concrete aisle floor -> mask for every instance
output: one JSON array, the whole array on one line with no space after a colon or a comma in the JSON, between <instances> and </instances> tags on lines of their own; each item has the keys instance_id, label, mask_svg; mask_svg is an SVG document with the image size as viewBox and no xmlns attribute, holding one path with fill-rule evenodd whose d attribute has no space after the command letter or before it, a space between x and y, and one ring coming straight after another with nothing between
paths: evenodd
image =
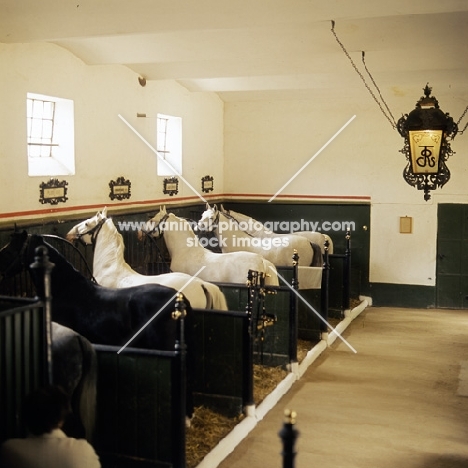
<instances>
[{"instance_id":1,"label":"concrete aisle floor","mask_svg":"<svg viewBox=\"0 0 468 468\"><path fill-rule=\"evenodd\" d=\"M343 337L357 350L356 354L339 339L312 364L304 375L228 457L220 464L219 468L273 468L282 466L281 445L278 433L282 425L284 409L288 408L297 411L296 427L300 433L296 446L296 468L468 468L468 310L434 310L379 308L367 308L344 333Z\"/></svg>"}]
</instances>

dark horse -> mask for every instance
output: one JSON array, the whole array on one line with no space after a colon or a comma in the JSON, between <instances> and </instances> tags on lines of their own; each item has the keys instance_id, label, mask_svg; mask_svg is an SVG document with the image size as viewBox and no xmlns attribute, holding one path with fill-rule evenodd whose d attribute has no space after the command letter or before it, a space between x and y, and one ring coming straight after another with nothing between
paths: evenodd
<instances>
[{"instance_id":1,"label":"dark horse","mask_svg":"<svg viewBox=\"0 0 468 468\"><path fill-rule=\"evenodd\" d=\"M35 288L39 297L44 297L44 285L42 273L29 267L35 260L37 247L46 247L49 259L54 265L51 272L52 320L77 332L92 343L117 346L123 346L141 331L128 346L140 348L166 350L174 350L179 334L180 321L172 319L172 314L176 307L177 290L156 284L148 284L134 287L114 289L100 286L85 277L77 270L53 247L38 235L28 235L24 232L13 234L11 243L0 251L0 271L10 270L12 264L18 262L17 257L22 257L20 262L28 267ZM188 383L190 385L193 357L193 323L192 312L189 302L183 297L186 311L185 326L187 349L187 361ZM189 391L187 397L187 415L192 416L193 408ZM11 254L11 250L16 251L16 256Z\"/></svg>"},{"instance_id":2,"label":"dark horse","mask_svg":"<svg viewBox=\"0 0 468 468\"><path fill-rule=\"evenodd\" d=\"M86 278L79 272L53 247L38 235L30 235L25 254L26 263L30 265L35 261L37 247L46 246L50 261L54 264L51 274L52 319L58 323L72 329L94 343L118 346L125 344L150 321L152 322L130 343L132 347L151 349L173 350L177 336L178 322L172 319L175 306L177 291L171 288L155 284L116 289L99 286ZM39 296L43 298L44 292L42 274L34 269L29 269L32 279ZM190 307L189 303L185 300L186 309Z\"/></svg>"}]
</instances>

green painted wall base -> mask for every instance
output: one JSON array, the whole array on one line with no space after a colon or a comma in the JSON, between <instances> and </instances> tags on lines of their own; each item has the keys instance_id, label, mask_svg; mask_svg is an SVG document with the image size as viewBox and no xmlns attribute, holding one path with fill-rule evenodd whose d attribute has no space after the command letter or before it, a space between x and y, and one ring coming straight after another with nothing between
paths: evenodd
<instances>
[{"instance_id":1,"label":"green painted wall base","mask_svg":"<svg viewBox=\"0 0 468 468\"><path fill-rule=\"evenodd\" d=\"M370 283L369 288L369 295L372 299L373 306L383 307L387 306L411 308L435 308L435 287L429 286L409 285L380 283Z\"/></svg>"}]
</instances>

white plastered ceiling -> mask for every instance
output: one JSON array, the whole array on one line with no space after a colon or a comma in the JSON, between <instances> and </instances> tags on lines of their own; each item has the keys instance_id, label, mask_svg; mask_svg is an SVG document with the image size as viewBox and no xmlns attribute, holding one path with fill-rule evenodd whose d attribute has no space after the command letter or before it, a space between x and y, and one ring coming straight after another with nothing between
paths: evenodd
<instances>
[{"instance_id":1,"label":"white plastered ceiling","mask_svg":"<svg viewBox=\"0 0 468 468\"><path fill-rule=\"evenodd\" d=\"M70 51L89 65L118 64L125 65L147 80L174 79L191 91L217 92L224 101L307 98L318 99L342 99L356 91L362 92L364 85L330 31L335 20L335 32L366 79L360 52L365 51L366 64L383 92L397 95L423 88L428 81L438 98L446 92L455 92L461 103L468 104L468 0L327 0L72 0L0 0L0 42L15 43L43 41L55 43Z\"/></svg>"}]
</instances>

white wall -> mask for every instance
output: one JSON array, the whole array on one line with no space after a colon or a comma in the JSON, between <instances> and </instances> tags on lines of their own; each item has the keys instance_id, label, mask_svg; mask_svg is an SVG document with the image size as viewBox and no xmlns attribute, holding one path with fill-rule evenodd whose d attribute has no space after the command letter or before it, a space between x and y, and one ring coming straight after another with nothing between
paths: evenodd
<instances>
[{"instance_id":1,"label":"white wall","mask_svg":"<svg viewBox=\"0 0 468 468\"><path fill-rule=\"evenodd\" d=\"M451 148L457 153L447 161L453 177L442 189L432 192L432 198L428 203L423 200L423 193L408 185L402 177L406 157L398 151L403 147L403 140L387 121L362 84L362 90L354 87L349 94L357 97L354 101L350 98L329 102L321 100L319 95L313 100L225 103L225 190L229 192L275 194L353 115L357 115L349 126L285 188L282 194L324 195L331 196L371 196L371 249L370 282L422 285L435 285L437 214L437 203L468 203L467 173L468 169L468 138L462 135L456 136ZM396 119L413 109L422 92L422 86L409 91L406 96L391 96L387 101ZM467 103L456 96L456 90L438 92L435 86L434 92L444 112L449 112L457 121ZM413 234L399 234L399 216L413 216Z\"/></svg>"},{"instance_id":2,"label":"white wall","mask_svg":"<svg viewBox=\"0 0 468 468\"><path fill-rule=\"evenodd\" d=\"M33 44L0 45L0 152L0 212L5 220L10 219L4 214L31 212L52 208L39 202L39 184L47 181L48 177L27 177L26 117L26 93L31 92L72 99L75 106L75 141L76 175L62 178L68 181L68 202L59 206L69 208L99 204L118 205L118 201L112 202L109 197L109 181L122 176L131 181L132 202L165 199L171 200L195 195L181 179L178 195L170 198L163 194L163 177L156 176L156 155L118 118L119 113L132 124L155 148L156 116L157 112L183 117L183 175L196 190L201 190L201 178L206 175L214 176L215 193L223 192L223 102L214 93L191 93L174 81L148 82L146 87L141 87L135 73L123 66L88 66L64 49L53 44ZM148 119L137 118L136 113L147 113Z\"/></svg>"},{"instance_id":3,"label":"white wall","mask_svg":"<svg viewBox=\"0 0 468 468\"><path fill-rule=\"evenodd\" d=\"M158 112L183 117L184 176L198 190L202 176L214 175L215 193L274 194L325 144L332 135L355 114L355 120L281 193L291 194L371 197L371 250L370 281L375 282L427 285L435 285L437 203L467 203L468 139L463 135L457 136L452 146L457 154L447 161L453 177L444 188L433 193L431 201L425 203L422 193L406 184L401 176L406 161L400 151L404 141L384 117L360 83L348 93L355 98L338 99L334 102L322 100L319 94L311 99L258 102L224 103L214 93L191 93L174 81L149 82L143 89L132 71L122 66L88 66L64 49L51 44L0 44L0 162L0 221L8 221L26 212L28 217L51 206L39 204L39 184L48 178L27 177L26 127L26 92L40 93L75 100L75 137L76 175L67 177L69 201L64 206L70 208L104 204L119 205L109 200L109 181L122 176L132 181L132 203L163 199L172 200L193 195L192 190L181 181L179 196L168 198L162 194L163 178L156 176L156 156L117 118L120 113L146 138L154 144L155 117ZM388 94L387 100L396 117L413 109L425 83L405 93ZM442 108L457 120L467 103L454 90L438 90L435 82L431 84ZM399 216L413 216L413 234L399 234ZM148 119L137 119L136 113L147 113Z\"/></svg>"}]
</instances>

